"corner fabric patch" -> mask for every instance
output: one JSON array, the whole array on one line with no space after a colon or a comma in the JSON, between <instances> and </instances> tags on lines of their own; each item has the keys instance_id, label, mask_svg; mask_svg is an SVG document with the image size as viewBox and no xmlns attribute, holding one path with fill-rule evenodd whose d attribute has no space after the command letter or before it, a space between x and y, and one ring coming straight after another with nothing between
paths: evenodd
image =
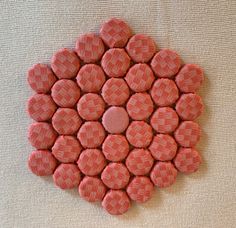
<instances>
[{"instance_id":1,"label":"corner fabric patch","mask_svg":"<svg viewBox=\"0 0 236 228\"><path fill-rule=\"evenodd\" d=\"M55 185L61 189L77 188L80 197L89 202L101 202L102 207L110 214L117 215L127 212L133 201L137 203L144 203L152 197L155 187L159 189L171 186L176 180L178 173L190 174L197 171L202 161L200 154L195 147L200 138L201 130L199 125L195 121L203 111L203 103L201 97L196 94L204 79L204 73L200 66L190 63L184 64L180 57L175 51L168 49L159 49L154 40L149 36L142 34L132 34L132 30L126 22L120 19L112 18L102 25L99 34L87 33L79 36L74 49L64 48L59 50L52 55L51 63L47 65L39 63L29 68L27 79L30 87L36 93L28 99L27 110L29 115L35 122L29 127L28 138L31 145L35 148L29 156L28 167L37 176L52 176Z\"/></svg>"}]
</instances>

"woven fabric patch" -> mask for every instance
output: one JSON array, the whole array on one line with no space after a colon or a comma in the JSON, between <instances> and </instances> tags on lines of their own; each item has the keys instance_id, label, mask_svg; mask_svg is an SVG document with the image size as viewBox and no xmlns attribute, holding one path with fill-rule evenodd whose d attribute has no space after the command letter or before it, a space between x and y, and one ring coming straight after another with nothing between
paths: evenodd
<instances>
[{"instance_id":1,"label":"woven fabric patch","mask_svg":"<svg viewBox=\"0 0 236 228\"><path fill-rule=\"evenodd\" d=\"M175 51L168 49L159 49L154 40L149 36L142 34L132 34L131 29L125 21L113 17L101 26L99 34L87 33L82 35L77 39L74 50L66 48L60 49L53 55L49 65L39 63L32 66L28 72L28 82L35 94L29 98L27 109L29 115L35 122L30 125L28 133L29 142L35 148L28 158L28 167L35 175L42 176L52 175L55 185L62 189L77 188L80 196L88 202L101 202L102 207L110 214L117 215L127 212L133 202L144 203L151 198L155 188L165 188L170 186L174 183L179 172L189 174L197 171L202 161L200 153L194 148L200 139L201 128L195 121L203 111L203 103L201 97L195 93L202 84L204 77L203 70L195 64L190 63L184 64L180 57Z\"/></svg>"}]
</instances>

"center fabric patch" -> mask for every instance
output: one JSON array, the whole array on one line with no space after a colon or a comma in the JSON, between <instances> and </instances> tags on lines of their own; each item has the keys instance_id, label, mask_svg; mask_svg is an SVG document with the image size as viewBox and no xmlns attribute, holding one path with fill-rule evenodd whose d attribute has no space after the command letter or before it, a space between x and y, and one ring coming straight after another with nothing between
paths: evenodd
<instances>
[{"instance_id":1,"label":"center fabric patch","mask_svg":"<svg viewBox=\"0 0 236 228\"><path fill-rule=\"evenodd\" d=\"M31 67L28 72L28 82L30 86L36 93L29 99L27 107L28 113L35 122L30 125L28 133L29 142L35 149L30 155L28 161L28 167L35 175L42 176L52 175L55 185L62 189L78 188L78 194L84 199L90 202L100 201L102 206L108 213L116 215L125 213L131 207L131 201L143 203L150 199L155 187L162 188L168 187L174 183L178 172L189 174L197 171L201 162L201 157L195 147L200 138L201 130L195 119L199 117L203 110L203 103L201 97L195 93L201 85L204 79L203 70L196 64L184 64L176 52L169 49L159 49L152 38L143 34L133 35L131 29L122 19L112 18L102 25L99 34L89 33L81 35L77 40L74 50L66 48L61 49L52 56L50 65L36 64Z\"/></svg>"}]
</instances>

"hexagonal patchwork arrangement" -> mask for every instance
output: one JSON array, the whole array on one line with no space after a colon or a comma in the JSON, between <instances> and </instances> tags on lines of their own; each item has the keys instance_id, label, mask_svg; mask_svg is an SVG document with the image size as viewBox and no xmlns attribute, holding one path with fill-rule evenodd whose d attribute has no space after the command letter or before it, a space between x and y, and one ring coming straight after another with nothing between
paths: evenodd
<instances>
[{"instance_id":1,"label":"hexagonal patchwork arrangement","mask_svg":"<svg viewBox=\"0 0 236 228\"><path fill-rule=\"evenodd\" d=\"M130 207L132 202L143 203L150 199L154 190L154 186L161 188L169 187L175 182L178 172L189 174L197 171L202 160L199 153L195 147L200 138L201 130L199 125L195 121L203 111L203 103L201 97L196 94L204 79L203 70L195 64L183 64L179 56L175 51L168 49L159 49L152 38L143 34L133 35L130 28L126 22L116 18L112 18L103 24L99 34L89 33L79 36L74 50L66 48L61 49L52 56L50 65L36 64L31 67L28 72L28 84L37 93L29 99L27 108L29 116L35 121L29 128L28 137L30 143L35 149L30 155L28 161L29 169L38 176L45 176L52 175L55 185L62 189L78 188L78 194L88 202L101 202L103 208L112 215L124 214Z\"/></svg>"}]
</instances>

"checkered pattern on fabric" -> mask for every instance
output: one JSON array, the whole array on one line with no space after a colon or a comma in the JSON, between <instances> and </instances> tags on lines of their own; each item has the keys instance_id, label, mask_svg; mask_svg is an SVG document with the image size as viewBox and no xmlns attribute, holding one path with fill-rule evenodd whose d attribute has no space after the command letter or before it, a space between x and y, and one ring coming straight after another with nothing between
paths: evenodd
<instances>
[{"instance_id":1,"label":"checkered pattern on fabric","mask_svg":"<svg viewBox=\"0 0 236 228\"><path fill-rule=\"evenodd\" d=\"M200 126L196 123L192 121L183 121L176 130L174 134L176 141L183 147L193 147L196 145L200 138L201 131Z\"/></svg>"},{"instance_id":2,"label":"checkered pattern on fabric","mask_svg":"<svg viewBox=\"0 0 236 228\"><path fill-rule=\"evenodd\" d=\"M169 106L175 103L176 101L179 97L179 92L177 87L174 81L169 79L163 79L165 78L156 80L153 86L151 91L151 95L155 103L159 106Z\"/></svg>"},{"instance_id":3,"label":"checkered pattern on fabric","mask_svg":"<svg viewBox=\"0 0 236 228\"><path fill-rule=\"evenodd\" d=\"M144 92L151 88L153 82L155 78L151 68L146 64L142 63L138 63L140 64L136 64L131 67L126 75L125 79L131 89L136 92Z\"/></svg>"},{"instance_id":4,"label":"checkered pattern on fabric","mask_svg":"<svg viewBox=\"0 0 236 228\"><path fill-rule=\"evenodd\" d=\"M181 91L187 93L192 92L196 92L200 87L204 79L203 71L198 65L192 64L185 64L178 74L175 79L176 83Z\"/></svg>"},{"instance_id":5,"label":"checkered pattern on fabric","mask_svg":"<svg viewBox=\"0 0 236 228\"><path fill-rule=\"evenodd\" d=\"M78 57L75 52L69 49L64 48L62 49L61 49L54 54L51 60L51 66L53 71L59 79L66 78L74 78L76 75L80 67L80 61Z\"/></svg>"},{"instance_id":6,"label":"checkered pattern on fabric","mask_svg":"<svg viewBox=\"0 0 236 228\"><path fill-rule=\"evenodd\" d=\"M102 207L109 213L113 215L119 215L124 213L127 212L130 207L131 206L130 201L125 191L119 190L110 190L105 196L102 202Z\"/></svg>"},{"instance_id":7,"label":"checkered pattern on fabric","mask_svg":"<svg viewBox=\"0 0 236 228\"><path fill-rule=\"evenodd\" d=\"M151 181L148 177L144 176L136 176L129 184L126 190L127 193L132 200L137 202L138 203L143 203L147 201L152 197L152 192L153 194L154 187Z\"/></svg>"},{"instance_id":8,"label":"checkered pattern on fabric","mask_svg":"<svg viewBox=\"0 0 236 228\"><path fill-rule=\"evenodd\" d=\"M101 67L95 64L86 64L80 69L76 79L77 79L77 82L82 91L87 92L98 92L101 88L105 81L105 75Z\"/></svg>"},{"instance_id":9,"label":"checkered pattern on fabric","mask_svg":"<svg viewBox=\"0 0 236 228\"><path fill-rule=\"evenodd\" d=\"M102 143L105 137L105 132L100 122L99 122L88 121L83 124L78 132L77 137L84 148L94 148L99 147Z\"/></svg>"},{"instance_id":10,"label":"checkered pattern on fabric","mask_svg":"<svg viewBox=\"0 0 236 228\"><path fill-rule=\"evenodd\" d=\"M202 161L201 157L197 150L193 148L180 148L178 151L177 155L174 160L174 163L177 169L181 172L186 173L184 174L189 174L197 171Z\"/></svg>"},{"instance_id":11,"label":"checkered pattern on fabric","mask_svg":"<svg viewBox=\"0 0 236 228\"><path fill-rule=\"evenodd\" d=\"M181 61L179 56L175 51L168 49L162 49L154 56L151 62L151 66L156 75L160 77L171 77L178 73L179 70L181 65Z\"/></svg>"},{"instance_id":12,"label":"checkered pattern on fabric","mask_svg":"<svg viewBox=\"0 0 236 228\"><path fill-rule=\"evenodd\" d=\"M153 39L148 36L141 34L137 34L133 36L132 36L129 41L126 47L126 49L128 53L133 60L133 61L142 63L147 62L152 58L156 51L156 45Z\"/></svg>"},{"instance_id":13,"label":"checkered pattern on fabric","mask_svg":"<svg viewBox=\"0 0 236 228\"><path fill-rule=\"evenodd\" d=\"M126 137L131 145L135 146L133 147L143 148L147 147L151 142L152 138L153 135L151 126L145 122L143 121L133 121L129 126L127 129L126 133Z\"/></svg>"},{"instance_id":14,"label":"checkered pattern on fabric","mask_svg":"<svg viewBox=\"0 0 236 228\"><path fill-rule=\"evenodd\" d=\"M54 143L56 139L57 135L53 128L51 124L43 122L38 122L30 125L28 132L28 139L32 146L38 149L49 149Z\"/></svg>"},{"instance_id":15,"label":"checkered pattern on fabric","mask_svg":"<svg viewBox=\"0 0 236 228\"><path fill-rule=\"evenodd\" d=\"M103 40L105 44L111 48L118 47L124 47L126 44L130 36L132 35L130 27L122 20L116 18L112 18L103 24L100 30L100 35Z\"/></svg>"},{"instance_id":16,"label":"checkered pattern on fabric","mask_svg":"<svg viewBox=\"0 0 236 228\"><path fill-rule=\"evenodd\" d=\"M153 157L158 160L163 161L167 161L171 160L175 157L177 150L177 144L173 138L172 136L163 134L157 134L153 139L153 140L149 148L150 151Z\"/></svg>"},{"instance_id":17,"label":"checkered pattern on fabric","mask_svg":"<svg viewBox=\"0 0 236 228\"><path fill-rule=\"evenodd\" d=\"M152 181L157 187L162 188L168 187L170 186L175 182L177 174L177 171L174 166L171 162L157 162L151 172L150 176Z\"/></svg>"},{"instance_id":18,"label":"checkered pattern on fabric","mask_svg":"<svg viewBox=\"0 0 236 228\"><path fill-rule=\"evenodd\" d=\"M97 120L101 117L103 113L105 108L105 104L103 100L100 95L92 93L88 93L88 94L83 95L80 99L77 105L77 109L79 114L83 119L88 120Z\"/></svg>"},{"instance_id":19,"label":"checkered pattern on fabric","mask_svg":"<svg viewBox=\"0 0 236 228\"><path fill-rule=\"evenodd\" d=\"M203 104L202 100L200 96L196 94L182 94L176 105L176 110L179 116L184 120L194 120L202 114L203 110Z\"/></svg>"},{"instance_id":20,"label":"checkered pattern on fabric","mask_svg":"<svg viewBox=\"0 0 236 228\"><path fill-rule=\"evenodd\" d=\"M128 101L127 104L127 111L130 117L134 120L144 120L148 118L152 113L154 108L152 100L149 94L145 93L137 93L133 95L132 95Z\"/></svg>"},{"instance_id":21,"label":"checkered pattern on fabric","mask_svg":"<svg viewBox=\"0 0 236 228\"><path fill-rule=\"evenodd\" d=\"M129 97L129 88L125 81L123 79L119 78L112 78L108 80L107 80L104 85L102 89L102 94L103 98L108 105L122 105L126 102Z\"/></svg>"},{"instance_id":22,"label":"checkered pattern on fabric","mask_svg":"<svg viewBox=\"0 0 236 228\"><path fill-rule=\"evenodd\" d=\"M78 168L75 164L60 164L55 171L53 175L53 179L55 184L56 185L62 189L71 189L76 187L79 185L81 178L80 172Z\"/></svg>"},{"instance_id":23,"label":"checkered pattern on fabric","mask_svg":"<svg viewBox=\"0 0 236 228\"><path fill-rule=\"evenodd\" d=\"M52 124L55 130L61 135L71 135L77 132L82 122L76 110L68 108L59 108L55 113L52 118Z\"/></svg>"},{"instance_id":24,"label":"checkered pattern on fabric","mask_svg":"<svg viewBox=\"0 0 236 228\"><path fill-rule=\"evenodd\" d=\"M107 51L106 51L102 58L101 64L103 69L108 76L113 77L123 77L129 68L130 64L130 58L124 49L118 48L114 48Z\"/></svg>"},{"instance_id":25,"label":"checkered pattern on fabric","mask_svg":"<svg viewBox=\"0 0 236 228\"><path fill-rule=\"evenodd\" d=\"M53 174L54 171L57 163L55 158L53 156L50 151L46 150L36 150L31 153L28 159L28 166L29 168L35 175L40 176L47 176Z\"/></svg>"},{"instance_id":26,"label":"checkered pattern on fabric","mask_svg":"<svg viewBox=\"0 0 236 228\"><path fill-rule=\"evenodd\" d=\"M43 64L34 64L28 71L28 75L27 77L28 83L33 90L38 93L45 93L49 92L51 88L56 81L56 78L52 71L47 65Z\"/></svg>"},{"instance_id":27,"label":"checkered pattern on fabric","mask_svg":"<svg viewBox=\"0 0 236 228\"><path fill-rule=\"evenodd\" d=\"M129 145L126 139L123 135L108 135L103 143L102 147L102 151L106 158L107 159L115 162L123 160L128 154L129 150Z\"/></svg>"},{"instance_id":28,"label":"checkered pattern on fabric","mask_svg":"<svg viewBox=\"0 0 236 228\"><path fill-rule=\"evenodd\" d=\"M80 90L76 83L74 81L66 79L60 79L62 80L58 80L53 86L51 90L51 95L53 99L58 106L63 107L69 108L74 106L76 104L80 97Z\"/></svg>"},{"instance_id":29,"label":"checkered pattern on fabric","mask_svg":"<svg viewBox=\"0 0 236 228\"><path fill-rule=\"evenodd\" d=\"M144 175L148 174L151 169L153 165L154 160L153 159L150 152L148 150L144 149L133 149L129 154L126 160L126 165L130 172L134 174L135 175Z\"/></svg>"},{"instance_id":30,"label":"checkered pattern on fabric","mask_svg":"<svg viewBox=\"0 0 236 228\"><path fill-rule=\"evenodd\" d=\"M93 202L102 201L103 198L106 192L106 188L100 179L96 177L93 177L85 176L81 182L78 189L80 196L84 199L89 202Z\"/></svg>"},{"instance_id":31,"label":"checkered pattern on fabric","mask_svg":"<svg viewBox=\"0 0 236 228\"><path fill-rule=\"evenodd\" d=\"M64 163L75 162L77 159L82 149L81 145L80 144L77 139L73 136L64 136L62 135L58 137L54 144L52 148L52 153L59 161Z\"/></svg>"},{"instance_id":32,"label":"checkered pattern on fabric","mask_svg":"<svg viewBox=\"0 0 236 228\"><path fill-rule=\"evenodd\" d=\"M79 168L85 175L92 176L97 175L102 171L106 164L106 161L102 153L99 149L87 149L83 151L82 152L77 162Z\"/></svg>"},{"instance_id":33,"label":"checkered pattern on fabric","mask_svg":"<svg viewBox=\"0 0 236 228\"><path fill-rule=\"evenodd\" d=\"M79 57L86 63L93 63L99 61L102 56L104 52L104 47L103 43L101 39L98 35L91 33L81 35L77 40L76 45L76 51Z\"/></svg>"},{"instance_id":34,"label":"checkered pattern on fabric","mask_svg":"<svg viewBox=\"0 0 236 228\"><path fill-rule=\"evenodd\" d=\"M120 189L124 188L128 184L130 176L129 172L125 165L121 163L111 163L106 166L101 175L101 178L103 182L108 188L113 189Z\"/></svg>"},{"instance_id":35,"label":"checkered pattern on fabric","mask_svg":"<svg viewBox=\"0 0 236 228\"><path fill-rule=\"evenodd\" d=\"M179 121L179 119L177 113L172 108L168 107L161 107L156 110L151 118L151 126L159 133L170 133L174 131L178 125Z\"/></svg>"},{"instance_id":36,"label":"checkered pattern on fabric","mask_svg":"<svg viewBox=\"0 0 236 228\"><path fill-rule=\"evenodd\" d=\"M50 95L40 94L35 94L28 100L27 109L29 116L36 121L46 121L50 119L53 115L57 108L53 100Z\"/></svg>"}]
</instances>

